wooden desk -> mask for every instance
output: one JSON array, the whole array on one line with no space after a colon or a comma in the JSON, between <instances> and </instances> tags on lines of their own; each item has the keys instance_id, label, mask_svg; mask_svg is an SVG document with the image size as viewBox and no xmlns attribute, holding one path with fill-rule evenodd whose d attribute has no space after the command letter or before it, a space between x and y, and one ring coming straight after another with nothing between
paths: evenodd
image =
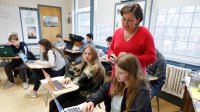
<instances>
[{"instance_id":1,"label":"wooden desk","mask_svg":"<svg viewBox=\"0 0 200 112\"><path fill-rule=\"evenodd\" d=\"M45 85L45 86L50 92L51 93L56 96L58 96L62 94L74 91L78 89L80 87L76 85L72 82L63 86L67 87L65 88L67 89L57 90L53 90L51 86L47 81L48 80L44 79L40 81L42 82L41 83ZM64 79L64 76L58 76L60 77L55 77L51 78L52 81L57 80L60 82Z\"/></svg>"},{"instance_id":2,"label":"wooden desk","mask_svg":"<svg viewBox=\"0 0 200 112\"><path fill-rule=\"evenodd\" d=\"M67 49L65 49L65 52L72 54L81 54L83 52L81 51L75 51Z\"/></svg>"},{"instance_id":3,"label":"wooden desk","mask_svg":"<svg viewBox=\"0 0 200 112\"><path fill-rule=\"evenodd\" d=\"M183 99L183 104L181 108L181 111L184 112L200 112L200 101L197 100L193 98L193 95L191 91L191 87L189 86L190 78L188 77L186 77L186 83ZM200 93L199 96L200 98Z\"/></svg>"},{"instance_id":4,"label":"wooden desk","mask_svg":"<svg viewBox=\"0 0 200 112\"><path fill-rule=\"evenodd\" d=\"M0 60L8 60L17 59L21 58L18 56L14 56L16 57L0 57Z\"/></svg>"},{"instance_id":5,"label":"wooden desk","mask_svg":"<svg viewBox=\"0 0 200 112\"><path fill-rule=\"evenodd\" d=\"M31 69L37 69L50 68L49 66L40 65L40 64L35 63L33 62L37 60L31 60L31 62L24 63L27 65L25 66L27 66Z\"/></svg>"}]
</instances>

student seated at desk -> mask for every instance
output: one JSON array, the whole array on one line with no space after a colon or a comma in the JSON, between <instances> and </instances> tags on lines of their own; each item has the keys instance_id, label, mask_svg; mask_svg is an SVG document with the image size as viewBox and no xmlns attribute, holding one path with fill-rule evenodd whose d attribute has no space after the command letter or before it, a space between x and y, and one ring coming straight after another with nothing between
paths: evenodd
<instances>
[{"instance_id":1,"label":"student seated at desk","mask_svg":"<svg viewBox=\"0 0 200 112\"><path fill-rule=\"evenodd\" d=\"M115 70L115 76L111 82L105 83L103 84L99 90L95 93L88 97L87 101L84 105L82 109L83 112L87 111L88 112L92 112L94 108L94 106L98 104L103 101L105 101L104 103L106 107L106 112L150 112L152 111L151 107L150 96L150 89L148 81L145 77L140 66L140 64L136 56L132 55L134 54L126 53L128 54L122 54L116 59Z\"/></svg>"},{"instance_id":2,"label":"student seated at desk","mask_svg":"<svg viewBox=\"0 0 200 112\"><path fill-rule=\"evenodd\" d=\"M57 48L54 47L49 40L45 39L41 39L38 43L40 48L41 54L42 52L41 60L37 60L36 63L39 64L46 66L50 67L48 68L43 69L51 76L50 77L64 76L65 72L65 62L64 58ZM30 97L34 98L38 96L37 94L37 90L39 89L40 84L40 80L45 78L43 73L42 70L42 69L32 69L32 73L35 75L34 84L34 88L29 93L25 94L25 97Z\"/></svg>"},{"instance_id":3,"label":"student seated at desk","mask_svg":"<svg viewBox=\"0 0 200 112\"><path fill-rule=\"evenodd\" d=\"M87 45L83 50L83 54L82 52L83 58L82 63L78 65L74 68L68 72L66 74L67 77L63 80L63 83L67 84L70 83L74 83L78 85L79 87L80 88L76 91L68 93L62 95L57 97L57 98L59 102L64 108L77 105L86 101L86 97L90 94L94 93L98 88L99 90L100 85L103 84L104 80L105 71L101 63L99 62L96 50L92 45ZM55 103L53 99L50 103L49 107L49 111L52 112L53 112L58 109L57 108Z\"/></svg>"},{"instance_id":4,"label":"student seated at desk","mask_svg":"<svg viewBox=\"0 0 200 112\"><path fill-rule=\"evenodd\" d=\"M57 48L63 50L64 50L65 46L66 48L66 43L64 42L61 34L57 34L56 36L57 40L53 45Z\"/></svg>"},{"instance_id":5,"label":"student seated at desk","mask_svg":"<svg viewBox=\"0 0 200 112\"><path fill-rule=\"evenodd\" d=\"M80 52L81 51L88 45L93 45L94 47L93 38L93 34L90 34L90 33L86 35L86 42L84 39L84 44L79 47ZM80 64L82 59L82 56L81 56L76 59L75 60L75 65Z\"/></svg>"},{"instance_id":6,"label":"student seated at desk","mask_svg":"<svg viewBox=\"0 0 200 112\"><path fill-rule=\"evenodd\" d=\"M105 53L102 57L100 54L100 60L102 61L102 65L103 65L106 71L107 75L112 75L109 73L109 74L107 73L113 71L112 70L112 64L113 66L112 62L109 61L107 53L110 46L112 40L112 36L109 36L109 38L108 36L106 40L108 48L106 50L106 55Z\"/></svg>"},{"instance_id":7,"label":"student seated at desk","mask_svg":"<svg viewBox=\"0 0 200 112\"><path fill-rule=\"evenodd\" d=\"M8 81L4 87L4 88L8 88L12 87L16 85L14 80L13 73L14 72L12 72L14 68L18 67L19 69L19 74L22 79L23 84L22 82L23 89L27 89L29 87L27 81L27 67L24 63L22 59L18 58L20 59L12 59L12 61L5 65L4 69L6 74L8 78ZM5 47L11 47L14 53L17 54L20 52L24 52L22 53L29 59L35 59L35 56L29 51L27 46L26 43L22 42L19 42L19 38L18 38L17 34L13 34L9 36L8 40L9 42L7 43Z\"/></svg>"},{"instance_id":8,"label":"student seated at desk","mask_svg":"<svg viewBox=\"0 0 200 112\"><path fill-rule=\"evenodd\" d=\"M64 50L66 46L66 43L64 42L61 34L57 34L56 36L57 40L53 45L59 50L60 50L60 51L64 57Z\"/></svg>"},{"instance_id":9,"label":"student seated at desk","mask_svg":"<svg viewBox=\"0 0 200 112\"><path fill-rule=\"evenodd\" d=\"M152 81L150 81L151 89L152 90L151 93L151 97L156 96L157 96L158 93L161 89L165 82L166 76L165 78L166 72L166 61L163 55L156 49L156 61L152 64L147 67L147 74L151 76L155 76L158 77L158 80Z\"/></svg>"},{"instance_id":10,"label":"student seated at desk","mask_svg":"<svg viewBox=\"0 0 200 112\"><path fill-rule=\"evenodd\" d=\"M86 36L86 42L84 39L84 44L80 46L79 50L83 50L87 45L93 45L94 47L93 38L93 34L88 33Z\"/></svg>"}]
</instances>

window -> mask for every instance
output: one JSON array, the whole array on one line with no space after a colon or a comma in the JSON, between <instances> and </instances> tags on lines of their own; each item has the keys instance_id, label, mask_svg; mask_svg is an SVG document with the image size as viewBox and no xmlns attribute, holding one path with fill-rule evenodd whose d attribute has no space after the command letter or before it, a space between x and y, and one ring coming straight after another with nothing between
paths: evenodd
<instances>
[{"instance_id":1,"label":"window","mask_svg":"<svg viewBox=\"0 0 200 112\"><path fill-rule=\"evenodd\" d=\"M190 6L173 8L165 9L158 9L156 19L157 19L155 28L154 33L154 37L156 48L163 52L193 57L200 57L200 51L199 47L200 41L200 5L196 5L194 6Z\"/></svg>"},{"instance_id":2,"label":"window","mask_svg":"<svg viewBox=\"0 0 200 112\"><path fill-rule=\"evenodd\" d=\"M86 12L78 12L77 17L78 17L77 24L77 34L82 36L85 37L85 35L89 33L90 31L90 12L88 11Z\"/></svg>"},{"instance_id":3,"label":"window","mask_svg":"<svg viewBox=\"0 0 200 112\"><path fill-rule=\"evenodd\" d=\"M75 31L74 33L81 36L85 37L86 35L86 34L90 33L90 0L74 0L75 8L74 7L75 12L74 19L75 17L74 27L75 27L74 31Z\"/></svg>"}]
</instances>

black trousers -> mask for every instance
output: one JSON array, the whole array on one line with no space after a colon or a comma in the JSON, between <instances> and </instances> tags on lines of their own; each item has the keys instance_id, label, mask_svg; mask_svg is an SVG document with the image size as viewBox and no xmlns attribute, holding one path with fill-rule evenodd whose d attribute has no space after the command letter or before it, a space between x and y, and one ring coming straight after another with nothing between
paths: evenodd
<instances>
[{"instance_id":1,"label":"black trousers","mask_svg":"<svg viewBox=\"0 0 200 112\"><path fill-rule=\"evenodd\" d=\"M61 95L57 97L58 102L62 105L63 108L65 108L78 105L86 101L86 97L80 95L78 91L79 90L72 92ZM49 104L49 112L57 112L58 110L54 100L51 100Z\"/></svg>"},{"instance_id":2,"label":"black trousers","mask_svg":"<svg viewBox=\"0 0 200 112\"><path fill-rule=\"evenodd\" d=\"M34 76L34 86L33 90L37 91L39 88L40 84L40 80L45 79L44 75L42 71L42 69L32 69L32 72ZM64 76L65 72L65 68L63 66L63 68L57 71L50 69L52 68L44 69L50 76L51 77Z\"/></svg>"},{"instance_id":3,"label":"black trousers","mask_svg":"<svg viewBox=\"0 0 200 112\"><path fill-rule=\"evenodd\" d=\"M13 59L12 61L4 66L4 69L9 81L13 83L14 83L13 69L16 67L20 68L19 69L19 74L22 79L23 82L26 82L27 72L27 67L23 62L21 59Z\"/></svg>"}]
</instances>

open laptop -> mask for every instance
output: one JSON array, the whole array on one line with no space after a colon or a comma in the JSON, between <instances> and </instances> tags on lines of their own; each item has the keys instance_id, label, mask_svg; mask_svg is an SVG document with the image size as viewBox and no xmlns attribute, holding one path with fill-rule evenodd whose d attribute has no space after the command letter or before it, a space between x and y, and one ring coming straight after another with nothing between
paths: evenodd
<instances>
[{"instance_id":1,"label":"open laptop","mask_svg":"<svg viewBox=\"0 0 200 112\"><path fill-rule=\"evenodd\" d=\"M46 71L42 69L44 75L46 80L47 80L47 84L48 83L51 90L56 91L54 90L59 90L66 89L66 87L57 80L52 81L51 77L50 76Z\"/></svg>"},{"instance_id":2,"label":"open laptop","mask_svg":"<svg viewBox=\"0 0 200 112\"><path fill-rule=\"evenodd\" d=\"M11 47L0 47L0 57L15 57L16 56Z\"/></svg>"},{"instance_id":3,"label":"open laptop","mask_svg":"<svg viewBox=\"0 0 200 112\"><path fill-rule=\"evenodd\" d=\"M65 93L74 91L78 89L79 87L79 86L72 83L68 84L62 84L57 80L52 80L53 78L51 79L50 75L45 71L42 69L44 75L46 80L47 80L47 87L51 93L53 93L55 95L60 95ZM55 78L57 77L53 77Z\"/></svg>"},{"instance_id":4,"label":"open laptop","mask_svg":"<svg viewBox=\"0 0 200 112\"><path fill-rule=\"evenodd\" d=\"M82 106L83 108L83 103L78 105L69 107L64 109L60 103L59 103L57 99L53 94L53 98L57 107L59 112L81 112Z\"/></svg>"}]
</instances>

